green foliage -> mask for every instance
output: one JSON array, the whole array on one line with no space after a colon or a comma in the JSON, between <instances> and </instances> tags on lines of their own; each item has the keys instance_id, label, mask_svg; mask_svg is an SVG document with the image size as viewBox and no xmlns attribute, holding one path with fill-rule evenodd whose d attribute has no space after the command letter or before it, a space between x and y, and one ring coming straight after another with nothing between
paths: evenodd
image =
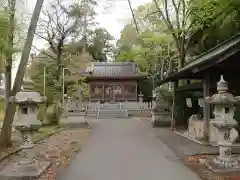
<instances>
[{"instance_id":1,"label":"green foliage","mask_svg":"<svg viewBox=\"0 0 240 180\"><path fill-rule=\"evenodd\" d=\"M41 127L38 132L34 133L32 137L33 142L37 142L42 140L61 131L62 129L58 126L43 126L45 127Z\"/></svg>"},{"instance_id":2,"label":"green foliage","mask_svg":"<svg viewBox=\"0 0 240 180\"><path fill-rule=\"evenodd\" d=\"M0 67L2 72L2 68L3 68L5 63L5 59L6 55L9 50L9 48L7 40L8 35L9 21L9 16L6 12L5 10L0 10Z\"/></svg>"},{"instance_id":3,"label":"green foliage","mask_svg":"<svg viewBox=\"0 0 240 180\"><path fill-rule=\"evenodd\" d=\"M110 42L114 39L106 29L99 27L101 28L97 28L91 32L91 36L89 36L89 37L86 49L91 55L93 57L93 61L97 61L102 62L107 61L107 55L113 51L113 44ZM84 40L83 39L81 40L73 41L69 43L64 46L64 51L67 52L72 55L76 55L82 52L84 44Z\"/></svg>"},{"instance_id":4,"label":"green foliage","mask_svg":"<svg viewBox=\"0 0 240 180\"><path fill-rule=\"evenodd\" d=\"M46 115L47 115L46 118L48 122L49 125L59 124L60 119L61 117L61 113L62 115L63 110L60 103L55 103L51 105L47 108Z\"/></svg>"},{"instance_id":5,"label":"green foliage","mask_svg":"<svg viewBox=\"0 0 240 180\"><path fill-rule=\"evenodd\" d=\"M124 28L121 32L121 36L117 43L116 61L132 61L137 63L141 71L147 73L151 76L155 77L154 79L155 83L158 82L163 73L167 73L175 70L177 66L176 48L175 48L171 33L170 32L163 21L159 18L157 13L153 13L150 15L148 14L156 10L155 6L152 3L140 6L136 10L136 18L142 33L138 34L137 33L133 23L126 24ZM144 94L144 97L152 97L152 88L148 88L153 86L152 77L140 82L139 87L140 91Z\"/></svg>"},{"instance_id":6,"label":"green foliage","mask_svg":"<svg viewBox=\"0 0 240 180\"><path fill-rule=\"evenodd\" d=\"M207 0L195 0L190 2L189 8L190 8L192 12L191 17L194 24L198 30L196 34L194 35L192 44L190 49L190 53L194 55L200 54L206 51L229 38L240 32L240 2L236 0L215 0L211 1Z\"/></svg>"},{"instance_id":7,"label":"green foliage","mask_svg":"<svg viewBox=\"0 0 240 180\"><path fill-rule=\"evenodd\" d=\"M95 18L96 14L95 10L96 6L96 1L92 0L93 1L84 1L74 2L67 4L57 1L51 2L51 5L46 7L44 15L45 17L39 24L39 31L37 35L47 41L49 48L46 50L42 50L34 59L28 67L27 72L34 82L36 90L43 95L44 91L44 67L46 72L45 79L46 86L47 107L52 105L59 101L62 97L62 93L63 78L64 80L64 94L67 90L67 97L73 97L79 85L83 88L83 92L86 96L87 86L84 82L83 78L79 76L78 72L83 72L92 59L83 57L83 50L86 50L93 57L95 61L107 61L107 56L112 50L112 46L111 41L113 38L106 29L99 27L95 27ZM85 11L87 12L86 19L84 17ZM62 17L66 22L61 21ZM63 67L64 69L64 78L63 75ZM83 23L85 26L83 29Z\"/></svg>"},{"instance_id":8,"label":"green foliage","mask_svg":"<svg viewBox=\"0 0 240 180\"><path fill-rule=\"evenodd\" d=\"M173 98L173 93L170 89L169 91L168 84L164 84L164 85L157 87L155 91L157 96L161 97L165 100L169 102L172 102Z\"/></svg>"},{"instance_id":9,"label":"green foliage","mask_svg":"<svg viewBox=\"0 0 240 180\"><path fill-rule=\"evenodd\" d=\"M44 66L46 69L46 88L47 106L54 103L54 97L58 96L56 95L60 96L59 88L60 86L59 82L57 83L56 81L57 65L53 63L55 62L53 60L43 53L40 53L38 58L35 59L28 68L28 73L34 82L36 90L41 93L42 97L44 94Z\"/></svg>"},{"instance_id":10,"label":"green foliage","mask_svg":"<svg viewBox=\"0 0 240 180\"><path fill-rule=\"evenodd\" d=\"M41 105L39 107L37 118L39 120L42 122L44 122L44 121L46 117L46 109L47 109L45 105L45 104Z\"/></svg>"}]
</instances>

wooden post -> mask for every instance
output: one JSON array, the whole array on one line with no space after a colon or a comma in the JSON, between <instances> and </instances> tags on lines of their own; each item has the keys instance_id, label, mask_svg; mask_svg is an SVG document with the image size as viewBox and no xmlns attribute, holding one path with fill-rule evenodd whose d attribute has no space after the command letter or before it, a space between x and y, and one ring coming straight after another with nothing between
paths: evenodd
<instances>
[{"instance_id":1,"label":"wooden post","mask_svg":"<svg viewBox=\"0 0 240 180\"><path fill-rule=\"evenodd\" d=\"M204 104L203 111L204 128L204 140L207 141L209 140L209 126L210 110L210 104L209 104L205 102ZM209 77L205 77L203 81L203 98L208 97L206 96L210 96L210 81Z\"/></svg>"},{"instance_id":2,"label":"wooden post","mask_svg":"<svg viewBox=\"0 0 240 180\"><path fill-rule=\"evenodd\" d=\"M105 102L105 83L103 81L102 90L102 101Z\"/></svg>"},{"instance_id":3,"label":"wooden post","mask_svg":"<svg viewBox=\"0 0 240 180\"><path fill-rule=\"evenodd\" d=\"M174 81L173 84L172 89L173 93L173 97L172 110L171 126L171 130L174 131L175 129L176 124L175 115L175 101L176 91L177 85L177 81Z\"/></svg>"},{"instance_id":4,"label":"wooden post","mask_svg":"<svg viewBox=\"0 0 240 180\"><path fill-rule=\"evenodd\" d=\"M91 82L88 82L88 90L89 102L93 101L92 100L91 95Z\"/></svg>"}]
</instances>

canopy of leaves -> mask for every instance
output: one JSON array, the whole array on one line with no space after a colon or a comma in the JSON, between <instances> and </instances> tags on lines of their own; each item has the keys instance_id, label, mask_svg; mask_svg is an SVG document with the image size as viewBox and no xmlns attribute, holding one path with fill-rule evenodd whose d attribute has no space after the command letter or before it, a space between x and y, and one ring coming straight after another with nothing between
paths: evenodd
<instances>
[{"instance_id":1,"label":"canopy of leaves","mask_svg":"<svg viewBox=\"0 0 240 180\"><path fill-rule=\"evenodd\" d=\"M93 57L93 61L97 61L102 62L107 61L108 57L107 56L113 51L113 47L112 40L114 40L114 37L110 35L110 34L106 29L99 27L101 28L97 28L91 32L91 33L88 37L87 50L92 56ZM65 51L71 54L77 54L81 53L84 45L84 39L80 40L73 41L68 44L64 47L64 51Z\"/></svg>"},{"instance_id":2,"label":"canopy of leaves","mask_svg":"<svg viewBox=\"0 0 240 180\"><path fill-rule=\"evenodd\" d=\"M36 90L43 94L44 90L44 66L46 69L46 93L48 104L54 103L54 97L58 94L60 95L59 89L62 85L62 81L57 82L56 77L58 75L56 59L54 58L55 54L50 50L42 50L34 59L28 68L28 73L30 77L31 77L35 84ZM64 74L65 83L67 90L67 96L75 96L79 84L82 87L85 98L88 95L87 86L77 72L85 71L86 67L90 62L83 59L81 59L81 54L84 44L83 40L78 41L67 44L63 48L63 53L62 57L63 65L66 68ZM96 29L89 40L89 44L87 44L87 49L94 58L95 59L101 61L107 61L107 54L111 47L110 41L112 40L112 36L108 32L108 31L102 28L98 28L100 29Z\"/></svg>"},{"instance_id":3,"label":"canopy of leaves","mask_svg":"<svg viewBox=\"0 0 240 180\"><path fill-rule=\"evenodd\" d=\"M126 24L124 28L121 32L121 36L117 43L118 50L116 56L116 61L133 61L137 63L142 71L146 72L150 74L156 73L156 68L160 73L160 64L164 61L165 66L164 72L166 72L169 66L176 58L171 57L176 53L176 48L174 47L174 43L170 33L162 20L156 17L156 13L152 13L155 9L152 3L144 5L138 7L135 12L136 14L136 19L139 25L139 29L141 30L140 34L137 33L135 27L132 23Z\"/></svg>"},{"instance_id":4,"label":"canopy of leaves","mask_svg":"<svg viewBox=\"0 0 240 180\"><path fill-rule=\"evenodd\" d=\"M190 51L190 53L194 55L202 53L240 32L240 1L236 0L194 0L190 2L189 8L191 9L191 15L194 25L198 30L193 39Z\"/></svg>"},{"instance_id":5,"label":"canopy of leaves","mask_svg":"<svg viewBox=\"0 0 240 180\"><path fill-rule=\"evenodd\" d=\"M5 10L0 10L0 57L1 69L3 65L5 60L5 56L8 50L9 50L8 46L8 42L7 40L8 36L9 20L9 16Z\"/></svg>"}]
</instances>

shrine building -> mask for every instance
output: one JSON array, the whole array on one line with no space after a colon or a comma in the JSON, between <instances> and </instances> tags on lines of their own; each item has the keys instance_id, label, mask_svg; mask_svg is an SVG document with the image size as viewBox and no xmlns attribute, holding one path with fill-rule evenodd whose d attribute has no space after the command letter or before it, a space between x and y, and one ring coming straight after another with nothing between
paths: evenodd
<instances>
[{"instance_id":1,"label":"shrine building","mask_svg":"<svg viewBox=\"0 0 240 180\"><path fill-rule=\"evenodd\" d=\"M146 77L146 75L140 71L137 64L132 62L92 62L86 69L85 73L81 73L82 76L86 78L86 82L88 83L89 97L89 101L111 102L114 101L137 101L138 97L138 81Z\"/></svg>"}]
</instances>

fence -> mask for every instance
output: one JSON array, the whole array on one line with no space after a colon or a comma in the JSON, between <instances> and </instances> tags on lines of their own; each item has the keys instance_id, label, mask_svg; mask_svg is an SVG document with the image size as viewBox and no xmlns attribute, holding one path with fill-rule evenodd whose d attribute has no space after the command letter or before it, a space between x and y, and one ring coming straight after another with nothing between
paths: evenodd
<instances>
[{"instance_id":1,"label":"fence","mask_svg":"<svg viewBox=\"0 0 240 180\"><path fill-rule=\"evenodd\" d=\"M123 109L128 110L130 116L142 116L146 117L151 116L151 113L153 106L152 102L120 102L112 104L113 103L104 103L102 104L98 102L87 102L71 101L73 102L68 102L66 106L67 110L67 112L77 112L84 109L86 113L86 115L91 115L95 116L96 112L101 109Z\"/></svg>"}]
</instances>

